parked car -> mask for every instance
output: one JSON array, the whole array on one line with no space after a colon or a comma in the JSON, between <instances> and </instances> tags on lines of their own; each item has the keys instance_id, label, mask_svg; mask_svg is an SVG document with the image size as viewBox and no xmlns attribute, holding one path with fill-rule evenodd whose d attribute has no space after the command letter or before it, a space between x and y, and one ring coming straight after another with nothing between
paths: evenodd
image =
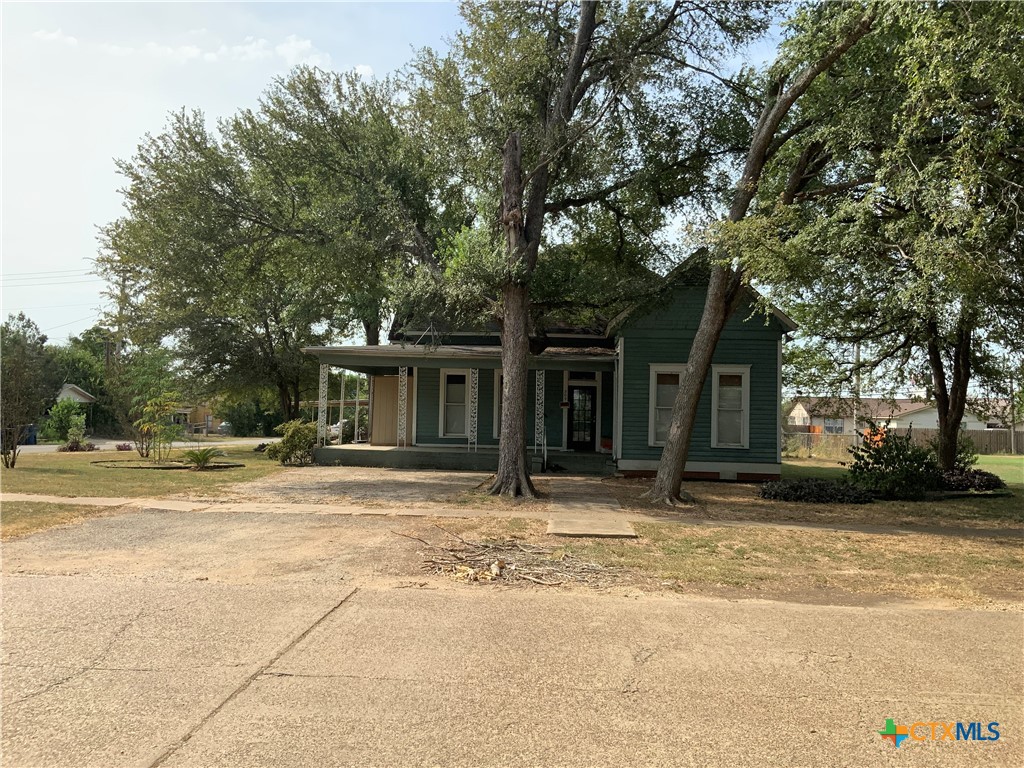
<instances>
[{"instance_id":1,"label":"parked car","mask_svg":"<svg viewBox=\"0 0 1024 768\"><path fill-rule=\"evenodd\" d=\"M219 435L226 436L231 434L232 428L230 422L224 420L217 428L217 432Z\"/></svg>"}]
</instances>

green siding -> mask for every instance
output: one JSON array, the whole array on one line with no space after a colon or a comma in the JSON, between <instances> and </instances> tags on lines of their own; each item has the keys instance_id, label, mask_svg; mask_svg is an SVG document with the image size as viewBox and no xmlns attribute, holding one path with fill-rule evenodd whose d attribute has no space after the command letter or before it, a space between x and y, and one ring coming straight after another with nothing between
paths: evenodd
<instances>
[{"instance_id":1,"label":"green siding","mask_svg":"<svg viewBox=\"0 0 1024 768\"><path fill-rule=\"evenodd\" d=\"M440 368L417 368L415 377L416 395L416 443L423 445L466 445L467 437L445 438L439 436L440 394ZM562 444L562 417L560 405L562 394L563 371L550 370L545 372L545 428L549 448L559 448ZM496 371L491 369L479 369L478 445L497 445L498 441L494 436L494 406ZM535 371L531 370L528 378L526 443L532 448L534 440Z\"/></svg>"},{"instance_id":2,"label":"green siding","mask_svg":"<svg viewBox=\"0 0 1024 768\"><path fill-rule=\"evenodd\" d=\"M600 373L601 379L601 423L599 426L600 439L612 440L613 436L614 412L615 393L614 392L614 374L609 372Z\"/></svg>"},{"instance_id":3,"label":"green siding","mask_svg":"<svg viewBox=\"0 0 1024 768\"><path fill-rule=\"evenodd\" d=\"M775 321L766 325L763 317L758 315L748 319L750 306L741 306L727 324L714 355L713 364L750 365L749 449L711 448L711 376L704 383L687 460L695 462L732 462L775 463L777 459L778 423L778 343L782 330ZM623 379L622 458L628 460L658 460L662 448L649 446L649 407L650 363L680 364L686 362L693 336L703 310L704 289L686 286L677 290L671 302L630 323L621 333L625 341Z\"/></svg>"}]
</instances>

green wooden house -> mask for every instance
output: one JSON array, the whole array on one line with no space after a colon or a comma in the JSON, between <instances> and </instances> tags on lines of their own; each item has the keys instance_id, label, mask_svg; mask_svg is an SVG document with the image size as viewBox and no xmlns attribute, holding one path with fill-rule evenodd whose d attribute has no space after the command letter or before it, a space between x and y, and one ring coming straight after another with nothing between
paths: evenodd
<instances>
[{"instance_id":1,"label":"green wooden house","mask_svg":"<svg viewBox=\"0 0 1024 768\"><path fill-rule=\"evenodd\" d=\"M657 302L625 313L602 329L548 329L546 349L529 359L527 443L535 458L535 466L584 472L621 472L628 475L652 474L656 470L679 380L704 305L704 288L679 280ZM318 462L325 464L491 470L497 465L502 389L500 342L497 332L453 331L437 334L422 328L395 328L387 345L306 348L321 364L320 402L325 404L327 373L331 366L367 374L370 386L369 443L353 445L326 445L326 408L320 408ZM753 309L757 296L751 290L723 332L701 398L686 469L691 478L757 480L779 477L781 462L781 353L783 337L796 326L777 309L768 314Z\"/></svg>"}]
</instances>

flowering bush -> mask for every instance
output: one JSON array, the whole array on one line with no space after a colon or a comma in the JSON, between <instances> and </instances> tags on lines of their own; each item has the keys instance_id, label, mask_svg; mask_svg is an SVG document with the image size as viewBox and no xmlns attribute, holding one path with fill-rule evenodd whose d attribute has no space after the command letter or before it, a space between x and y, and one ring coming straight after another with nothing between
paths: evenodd
<instances>
[{"instance_id":1,"label":"flowering bush","mask_svg":"<svg viewBox=\"0 0 1024 768\"><path fill-rule=\"evenodd\" d=\"M881 498L916 500L922 499L926 492L939 488L941 478L938 464L932 451L913 442L910 430L903 436L892 430L881 429L873 424L861 434L860 445L849 449L853 457L849 471L851 481Z\"/></svg>"}]
</instances>

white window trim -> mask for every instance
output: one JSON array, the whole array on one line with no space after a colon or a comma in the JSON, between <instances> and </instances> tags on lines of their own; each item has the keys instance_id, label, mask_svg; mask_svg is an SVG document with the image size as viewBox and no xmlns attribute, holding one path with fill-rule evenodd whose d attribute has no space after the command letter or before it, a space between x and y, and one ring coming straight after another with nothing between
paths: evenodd
<instances>
[{"instance_id":1,"label":"white window trim","mask_svg":"<svg viewBox=\"0 0 1024 768\"><path fill-rule=\"evenodd\" d=\"M711 447L725 449L749 449L749 433L750 411L749 401L750 381L750 365L712 365L712 393L711 416ZM717 415L719 391L718 381L721 374L740 374L742 378L742 405L743 417L741 423L741 433L742 439L740 444L732 444L718 443L718 419Z\"/></svg>"},{"instance_id":2,"label":"white window trim","mask_svg":"<svg viewBox=\"0 0 1024 768\"><path fill-rule=\"evenodd\" d=\"M500 397L503 384L503 368L494 368L493 387L493 415L492 430L494 439L500 439L500 420L501 416L500 403Z\"/></svg>"},{"instance_id":3,"label":"white window trim","mask_svg":"<svg viewBox=\"0 0 1024 768\"><path fill-rule=\"evenodd\" d=\"M445 430L445 414L447 379L447 375L465 375L466 379L466 400L464 404L466 411L466 423L468 427L469 411L469 401L470 373L469 369L455 369L441 368L440 373L439 402L439 422L438 435L443 438L466 438L468 435L466 431L459 433L447 433Z\"/></svg>"},{"instance_id":4,"label":"white window trim","mask_svg":"<svg viewBox=\"0 0 1024 768\"><path fill-rule=\"evenodd\" d=\"M651 363L649 375L648 412L649 420L648 445L652 447L665 447L665 441L656 441L656 421L656 381L658 373L676 373L681 377L686 368L686 363L677 364L659 363Z\"/></svg>"}]
</instances>

